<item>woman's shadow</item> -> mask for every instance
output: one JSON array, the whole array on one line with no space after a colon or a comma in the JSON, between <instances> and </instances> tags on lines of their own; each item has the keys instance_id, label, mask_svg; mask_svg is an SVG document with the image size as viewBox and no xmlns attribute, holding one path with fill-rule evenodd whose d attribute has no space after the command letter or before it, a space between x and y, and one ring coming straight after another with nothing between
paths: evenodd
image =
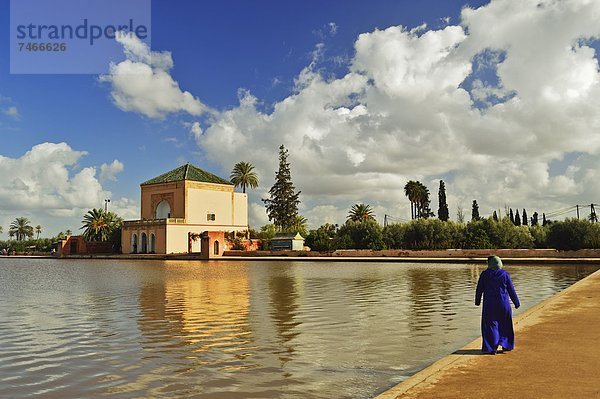
<instances>
[{"instance_id":1,"label":"woman's shadow","mask_svg":"<svg viewBox=\"0 0 600 399\"><path fill-rule=\"evenodd\" d=\"M452 353L452 354L459 355L486 355L488 354L484 353L479 349L461 349Z\"/></svg>"},{"instance_id":2,"label":"woman's shadow","mask_svg":"<svg viewBox=\"0 0 600 399\"><path fill-rule=\"evenodd\" d=\"M452 353L452 354L457 355L468 355L475 356L482 355L489 356L489 354L483 352L479 349L461 349ZM497 354L501 354L509 351L505 351L501 349L497 351Z\"/></svg>"}]
</instances>

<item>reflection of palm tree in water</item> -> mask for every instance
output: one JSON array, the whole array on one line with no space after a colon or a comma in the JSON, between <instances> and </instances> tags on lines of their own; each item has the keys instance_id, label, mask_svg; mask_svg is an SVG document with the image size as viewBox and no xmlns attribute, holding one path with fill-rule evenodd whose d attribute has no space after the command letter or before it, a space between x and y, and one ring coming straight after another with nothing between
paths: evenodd
<instances>
[{"instance_id":1,"label":"reflection of palm tree in water","mask_svg":"<svg viewBox=\"0 0 600 399\"><path fill-rule=\"evenodd\" d=\"M282 365L291 360L291 356L295 350L290 341L300 334L294 328L301 323L294 320L297 314L298 306L297 302L298 296L295 278L286 274L270 276L269 285L270 303L272 307L271 316L281 339L284 350L288 355L283 352L279 358L282 362Z\"/></svg>"},{"instance_id":2,"label":"reflection of palm tree in water","mask_svg":"<svg viewBox=\"0 0 600 399\"><path fill-rule=\"evenodd\" d=\"M407 271L408 284L411 310L409 314L408 324L411 331L416 331L425 329L431 326L431 319L433 307L432 295L433 283L433 272L429 270L419 270L414 268Z\"/></svg>"}]
</instances>

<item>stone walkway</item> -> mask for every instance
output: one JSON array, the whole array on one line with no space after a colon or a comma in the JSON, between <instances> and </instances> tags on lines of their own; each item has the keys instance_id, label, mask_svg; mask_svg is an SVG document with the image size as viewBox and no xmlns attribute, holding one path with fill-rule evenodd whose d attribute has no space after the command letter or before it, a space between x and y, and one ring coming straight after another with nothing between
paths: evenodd
<instances>
[{"instance_id":1,"label":"stone walkway","mask_svg":"<svg viewBox=\"0 0 600 399\"><path fill-rule=\"evenodd\" d=\"M516 341L515 351L494 355L480 355L481 340L477 339L462 349L442 359L391 389L379 395L376 399L415 398L441 399L446 398L566 398L570 399L589 398L600 398L600 270L518 316L514 318Z\"/></svg>"}]
</instances>

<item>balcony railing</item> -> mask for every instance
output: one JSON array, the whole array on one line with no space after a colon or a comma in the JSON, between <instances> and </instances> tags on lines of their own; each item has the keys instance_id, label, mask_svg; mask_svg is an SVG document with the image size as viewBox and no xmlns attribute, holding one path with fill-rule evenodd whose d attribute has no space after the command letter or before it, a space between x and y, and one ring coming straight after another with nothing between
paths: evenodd
<instances>
[{"instance_id":1,"label":"balcony railing","mask_svg":"<svg viewBox=\"0 0 600 399\"><path fill-rule=\"evenodd\" d=\"M123 222L124 226L141 226L167 224L186 224L185 218L164 218L162 219L152 219L132 220Z\"/></svg>"}]
</instances>

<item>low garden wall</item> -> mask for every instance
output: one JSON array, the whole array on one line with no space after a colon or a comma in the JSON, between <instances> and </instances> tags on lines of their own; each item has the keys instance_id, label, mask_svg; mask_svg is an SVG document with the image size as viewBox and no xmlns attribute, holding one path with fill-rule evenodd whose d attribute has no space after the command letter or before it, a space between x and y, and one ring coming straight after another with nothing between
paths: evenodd
<instances>
[{"instance_id":1,"label":"low garden wall","mask_svg":"<svg viewBox=\"0 0 600 399\"><path fill-rule=\"evenodd\" d=\"M381 250L377 251L371 250L338 250L331 252L305 251L225 251L223 256L239 256L244 257L273 256L316 257L404 257L427 258L483 258L493 254L504 258L600 258L600 249L589 249L573 251L560 251L553 249L477 249L473 250L453 249L447 250Z\"/></svg>"}]
</instances>

